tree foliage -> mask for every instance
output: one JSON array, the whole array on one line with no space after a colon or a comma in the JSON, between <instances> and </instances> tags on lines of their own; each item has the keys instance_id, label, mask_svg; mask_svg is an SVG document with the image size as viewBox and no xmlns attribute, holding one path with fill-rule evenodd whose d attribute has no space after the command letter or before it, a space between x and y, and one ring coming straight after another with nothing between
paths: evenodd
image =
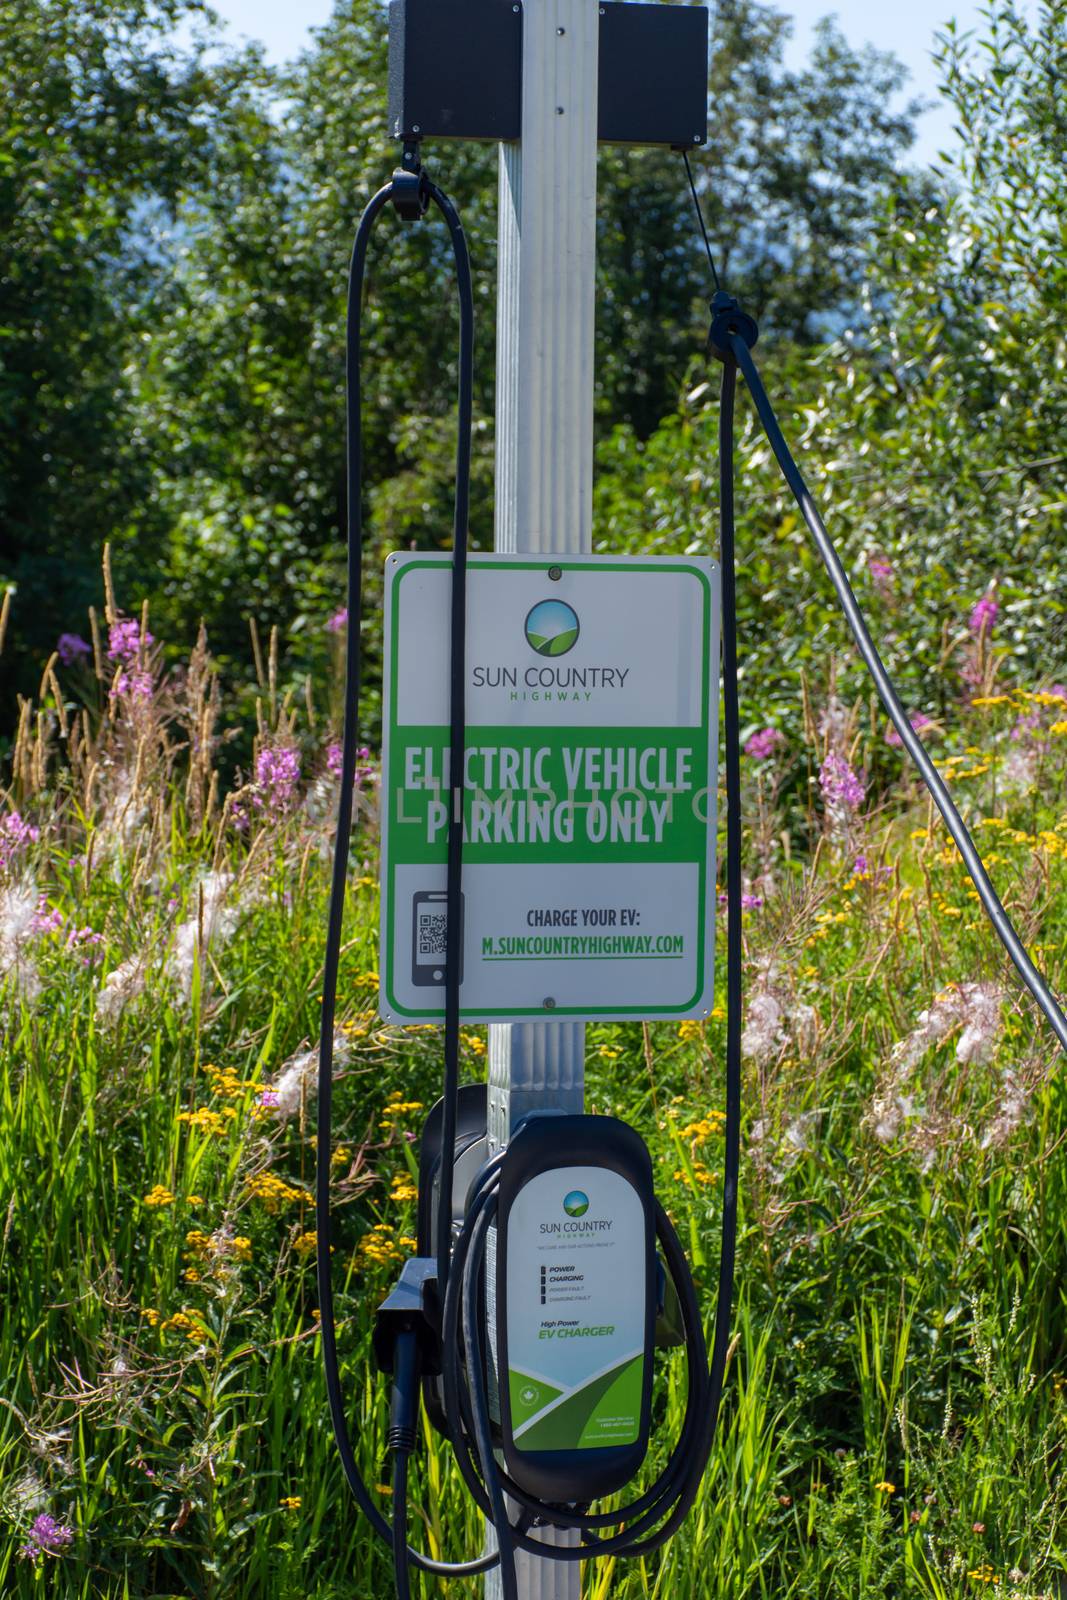
<instances>
[{"instance_id":1,"label":"tree foliage","mask_svg":"<svg viewBox=\"0 0 1067 1600\"><path fill-rule=\"evenodd\" d=\"M156 285L169 269L157 246L155 220L177 209L186 190L212 186L219 123L232 120L249 65L235 58L208 66L199 47L179 49L172 40L178 24L196 22L204 8L194 0L0 0L0 583L17 585L20 611L13 663L20 677L95 592L102 539L137 528L141 573L167 531L155 515L153 441L137 419L134 397L137 373L151 338L146 312Z\"/></svg>"},{"instance_id":2,"label":"tree foliage","mask_svg":"<svg viewBox=\"0 0 1067 1600\"><path fill-rule=\"evenodd\" d=\"M86 598L102 541L111 538L123 583L148 591L177 637L203 616L222 656L244 655L246 616L285 628L294 666L315 662L324 618L337 604L344 508L342 378L345 269L358 212L396 159L385 121L385 19L373 0L342 4L293 68L272 75L255 55L220 52L205 16L197 44L179 49L174 26L202 15L195 0L45 0L36 6L5 0L0 60L5 105L22 108L3 136L3 355L4 579L18 584L21 652L6 667L21 683ZM729 0L714 13L709 149L696 160L698 182L723 266L743 273L769 338L803 344L856 303L871 211L889 189L911 134L911 113L886 110L902 74L889 59L851 49L829 23L802 71L782 65L788 19L753 0ZM402 227L389 219L376 235L365 315L367 510L375 545L440 544L450 535L456 333L447 242L438 227ZM602 436L621 420L645 439L672 410L703 335L709 284L679 157L668 152L604 149L599 157L597 411ZM496 193L495 148L442 144L426 154L461 208L473 252L477 300L478 436L472 534L482 544L491 539Z\"/></svg>"},{"instance_id":3,"label":"tree foliage","mask_svg":"<svg viewBox=\"0 0 1067 1600\"><path fill-rule=\"evenodd\" d=\"M875 220L861 316L832 343L811 353L756 349L769 390L887 654L917 710L942 713L974 669L969 613L987 589L998 599L997 639L1030 671L1057 677L1067 662L1067 501L1063 493L1067 415L1067 267L1067 7L1062 0L1043 6L1034 27L1016 0L995 0L982 38L947 29L938 42L942 82L956 117L960 153L942 160L931 179L902 176ZM825 578L753 416L743 412L740 448L746 685L752 716L797 716L801 671L823 670L832 653L855 661ZM717 411L713 385L705 380L646 442L624 427L601 446L597 526L602 547L716 549L714 464ZM841 677L842 692L866 695L868 687L858 667ZM748 301L746 274L740 269L729 282Z\"/></svg>"}]
</instances>

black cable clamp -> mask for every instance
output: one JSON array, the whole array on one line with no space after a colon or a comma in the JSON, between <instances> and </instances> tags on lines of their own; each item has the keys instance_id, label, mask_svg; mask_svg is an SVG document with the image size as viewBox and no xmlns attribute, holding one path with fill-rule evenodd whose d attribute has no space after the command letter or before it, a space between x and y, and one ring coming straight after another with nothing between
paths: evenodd
<instances>
[{"instance_id":1,"label":"black cable clamp","mask_svg":"<svg viewBox=\"0 0 1067 1600\"><path fill-rule=\"evenodd\" d=\"M393 171L391 198L398 215L404 221L420 221L425 215L430 205L430 182L421 165L418 142L404 144L400 166Z\"/></svg>"},{"instance_id":2,"label":"black cable clamp","mask_svg":"<svg viewBox=\"0 0 1067 1600\"><path fill-rule=\"evenodd\" d=\"M754 347L758 338L758 327L755 319L743 311L737 299L723 290L718 290L710 303L711 319L708 338L708 347L711 355L721 361L734 359L731 344L731 336L739 336L750 350Z\"/></svg>"}]
</instances>

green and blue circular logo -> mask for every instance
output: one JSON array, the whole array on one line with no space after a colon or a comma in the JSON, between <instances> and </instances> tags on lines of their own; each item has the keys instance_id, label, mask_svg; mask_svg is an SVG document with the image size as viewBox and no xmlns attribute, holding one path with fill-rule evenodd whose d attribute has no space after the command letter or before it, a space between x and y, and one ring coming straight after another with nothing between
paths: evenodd
<instances>
[{"instance_id":1,"label":"green and blue circular logo","mask_svg":"<svg viewBox=\"0 0 1067 1600\"><path fill-rule=\"evenodd\" d=\"M527 641L536 652L545 656L556 657L567 653L577 641L580 630L578 615L570 605L558 599L546 599L534 605L525 619L525 633Z\"/></svg>"},{"instance_id":2,"label":"green and blue circular logo","mask_svg":"<svg viewBox=\"0 0 1067 1600\"><path fill-rule=\"evenodd\" d=\"M589 1208L589 1197L581 1190L570 1191L563 1199L563 1208L570 1217L581 1217Z\"/></svg>"}]
</instances>

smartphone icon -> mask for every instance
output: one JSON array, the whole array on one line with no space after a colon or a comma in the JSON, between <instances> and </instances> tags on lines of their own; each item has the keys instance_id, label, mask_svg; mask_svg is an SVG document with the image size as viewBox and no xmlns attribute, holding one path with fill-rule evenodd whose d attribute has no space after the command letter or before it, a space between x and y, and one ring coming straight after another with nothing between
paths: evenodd
<instances>
[{"instance_id":1,"label":"smartphone icon","mask_svg":"<svg viewBox=\"0 0 1067 1600\"><path fill-rule=\"evenodd\" d=\"M447 892L442 891L417 891L413 897L412 983L418 986L440 986L444 984L447 928ZM459 978L462 983L463 971L462 960L463 902L464 898L461 893L460 900Z\"/></svg>"}]
</instances>

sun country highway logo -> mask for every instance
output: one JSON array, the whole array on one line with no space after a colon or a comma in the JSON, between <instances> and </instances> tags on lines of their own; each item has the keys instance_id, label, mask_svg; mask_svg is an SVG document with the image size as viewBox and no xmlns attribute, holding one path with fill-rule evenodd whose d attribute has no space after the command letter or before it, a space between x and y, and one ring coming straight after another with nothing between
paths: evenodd
<instances>
[{"instance_id":1,"label":"sun country highway logo","mask_svg":"<svg viewBox=\"0 0 1067 1600\"><path fill-rule=\"evenodd\" d=\"M569 604L557 599L545 599L533 606L525 619L525 636L531 647L542 656L557 657L565 654L573 648L579 636L580 626L577 614Z\"/></svg>"},{"instance_id":2,"label":"sun country highway logo","mask_svg":"<svg viewBox=\"0 0 1067 1600\"><path fill-rule=\"evenodd\" d=\"M582 1190L575 1190L568 1193L564 1198L563 1207L568 1216L575 1217L580 1217L588 1210L589 1202L588 1196Z\"/></svg>"},{"instance_id":3,"label":"sun country highway logo","mask_svg":"<svg viewBox=\"0 0 1067 1600\"><path fill-rule=\"evenodd\" d=\"M571 701L585 703L594 699L594 691L624 690L631 671L630 665L604 665L581 662L583 651L578 652L578 661L561 662L559 658L568 655L579 641L581 626L577 611L561 599L546 598L533 605L526 615L522 632L529 646L542 660L531 664L529 660L480 664L472 666L470 681L473 688L500 689L510 691L508 698L516 702Z\"/></svg>"}]
</instances>

